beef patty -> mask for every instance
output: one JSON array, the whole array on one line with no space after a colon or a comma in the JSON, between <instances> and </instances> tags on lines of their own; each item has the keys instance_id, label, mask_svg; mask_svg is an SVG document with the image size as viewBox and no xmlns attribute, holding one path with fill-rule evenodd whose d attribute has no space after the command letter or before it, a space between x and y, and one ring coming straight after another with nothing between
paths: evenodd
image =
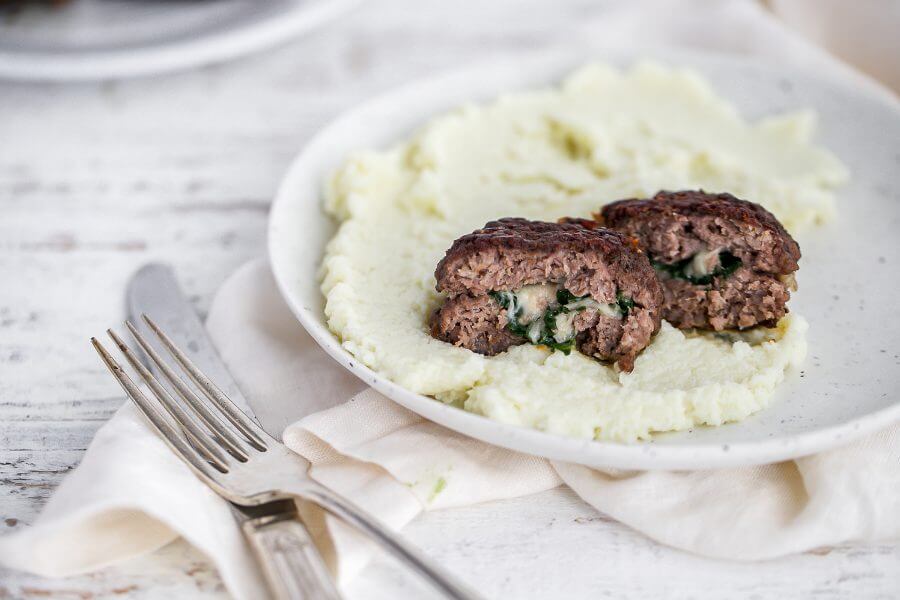
<instances>
[{"instance_id":1,"label":"beef patty","mask_svg":"<svg viewBox=\"0 0 900 600\"><path fill-rule=\"evenodd\" d=\"M621 370L631 371L636 357L659 329L663 292L655 273L645 255L624 235L604 228L575 223L549 223L516 218L506 218L487 223L484 227L456 240L436 268L437 289L448 297L431 319L432 337L487 355L496 355L514 345L531 342L568 353L573 346L591 357L615 362Z\"/></svg>"},{"instance_id":2,"label":"beef patty","mask_svg":"<svg viewBox=\"0 0 900 600\"><path fill-rule=\"evenodd\" d=\"M636 239L657 271L664 288L663 318L678 328L743 329L758 326L774 327L788 311L786 304L795 285L793 273L798 269L800 247L772 214L757 204L736 198L728 193L712 194L701 191L660 192L651 199L631 199L614 202L603 207L597 219L599 225L612 228Z\"/></svg>"}]
</instances>

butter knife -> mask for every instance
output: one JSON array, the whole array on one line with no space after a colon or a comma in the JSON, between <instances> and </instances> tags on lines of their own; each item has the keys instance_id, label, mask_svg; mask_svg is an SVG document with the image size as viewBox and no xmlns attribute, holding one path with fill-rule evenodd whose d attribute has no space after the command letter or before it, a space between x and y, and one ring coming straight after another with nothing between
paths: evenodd
<instances>
[{"instance_id":1,"label":"butter knife","mask_svg":"<svg viewBox=\"0 0 900 600\"><path fill-rule=\"evenodd\" d=\"M273 502L249 509L231 505L232 512L251 548L274 598L281 600L339 600L340 596L325 563L304 525L299 521L294 502ZM257 419L270 435L280 439L283 427L271 421L267 427L266 419L260 420L219 357L198 316L182 293L172 270L166 264L151 263L142 267L131 278L126 291L127 312L130 320L145 334L149 333L140 314L149 314L205 373L219 385L232 401L252 417ZM148 367L155 371L155 365L149 360Z\"/></svg>"}]
</instances>

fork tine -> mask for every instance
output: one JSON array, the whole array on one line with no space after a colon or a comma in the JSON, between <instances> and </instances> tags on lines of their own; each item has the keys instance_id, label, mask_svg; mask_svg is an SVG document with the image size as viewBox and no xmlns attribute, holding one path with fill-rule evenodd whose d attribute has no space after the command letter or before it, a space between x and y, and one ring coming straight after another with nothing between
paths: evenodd
<instances>
[{"instance_id":1,"label":"fork tine","mask_svg":"<svg viewBox=\"0 0 900 600\"><path fill-rule=\"evenodd\" d=\"M142 314L143 319L154 332L169 352L191 377L201 389L222 411L231 423L260 451L265 451L267 447L263 436L266 435L259 426L238 407L182 352L175 345L172 341L146 314Z\"/></svg>"},{"instance_id":2,"label":"fork tine","mask_svg":"<svg viewBox=\"0 0 900 600\"><path fill-rule=\"evenodd\" d=\"M243 462L247 461L249 457L241 442L232 429L213 413L162 358L129 320L124 323L134 338L144 351L156 365L182 398L197 414L200 418L216 435L231 454Z\"/></svg>"},{"instance_id":3,"label":"fork tine","mask_svg":"<svg viewBox=\"0 0 900 600\"><path fill-rule=\"evenodd\" d=\"M206 456L215 467L223 472L227 472L229 459L208 433L201 428L194 418L189 415L172 397L159 382L140 362L131 350L118 336L111 328L107 332L129 363L140 375L163 406L177 423L184 429L186 434L195 442L199 451Z\"/></svg>"},{"instance_id":4,"label":"fork tine","mask_svg":"<svg viewBox=\"0 0 900 600\"><path fill-rule=\"evenodd\" d=\"M172 425L163 418L124 370L96 338L92 337L91 342L101 359L126 393L148 420L167 445L184 461L198 473L208 478L212 478L211 466L200 457L197 451L184 441Z\"/></svg>"}]
</instances>

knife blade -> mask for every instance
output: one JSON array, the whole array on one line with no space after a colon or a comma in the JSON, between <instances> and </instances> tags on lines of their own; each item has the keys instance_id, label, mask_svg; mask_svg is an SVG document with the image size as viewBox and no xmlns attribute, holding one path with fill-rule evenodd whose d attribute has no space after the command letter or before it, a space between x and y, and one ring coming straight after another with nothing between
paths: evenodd
<instances>
[{"instance_id":1,"label":"knife blade","mask_svg":"<svg viewBox=\"0 0 900 600\"><path fill-rule=\"evenodd\" d=\"M207 335L205 328L198 315L182 292L170 267L159 263L150 263L140 268L129 281L126 294L127 312L130 320L148 340L155 338L141 317L142 313L150 315L199 368L225 392L231 400L252 417L257 418L250 405L219 356Z\"/></svg>"},{"instance_id":2,"label":"knife blade","mask_svg":"<svg viewBox=\"0 0 900 600\"><path fill-rule=\"evenodd\" d=\"M130 279L126 293L126 306L129 319L148 340L154 337L140 315L148 314L204 373L222 389L228 397L251 417L256 419L271 436L281 439L281 417L271 415L266 419L259 418L218 355L199 317L181 290L171 268L161 263L150 263L140 268ZM232 512L258 558L266 580L277 599L300 598L335 600L339 595L323 560L306 529L299 520L293 501L277 501L248 509L231 504ZM158 377L157 366L145 358L144 362Z\"/></svg>"}]
</instances>

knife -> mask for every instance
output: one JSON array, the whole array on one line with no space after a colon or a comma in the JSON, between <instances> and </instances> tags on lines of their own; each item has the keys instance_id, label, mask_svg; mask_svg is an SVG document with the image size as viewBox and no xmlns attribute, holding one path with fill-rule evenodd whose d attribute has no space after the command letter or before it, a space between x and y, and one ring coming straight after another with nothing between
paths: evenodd
<instances>
[{"instance_id":1,"label":"knife","mask_svg":"<svg viewBox=\"0 0 900 600\"><path fill-rule=\"evenodd\" d=\"M307 530L300 521L293 501L278 501L247 509L231 504L232 512L254 553L273 596L281 600L293 599L339 600L340 596L324 561ZM275 438L280 439L283 428L276 414L259 419L217 353L200 319L182 292L171 268L164 264L152 263L141 267L132 277L127 287L126 298L128 317L144 335L150 333L141 315L150 315L196 365L226 393L228 397ZM151 361L145 361L152 370L157 369ZM262 410L258 416L266 416L263 406Z\"/></svg>"}]
</instances>

